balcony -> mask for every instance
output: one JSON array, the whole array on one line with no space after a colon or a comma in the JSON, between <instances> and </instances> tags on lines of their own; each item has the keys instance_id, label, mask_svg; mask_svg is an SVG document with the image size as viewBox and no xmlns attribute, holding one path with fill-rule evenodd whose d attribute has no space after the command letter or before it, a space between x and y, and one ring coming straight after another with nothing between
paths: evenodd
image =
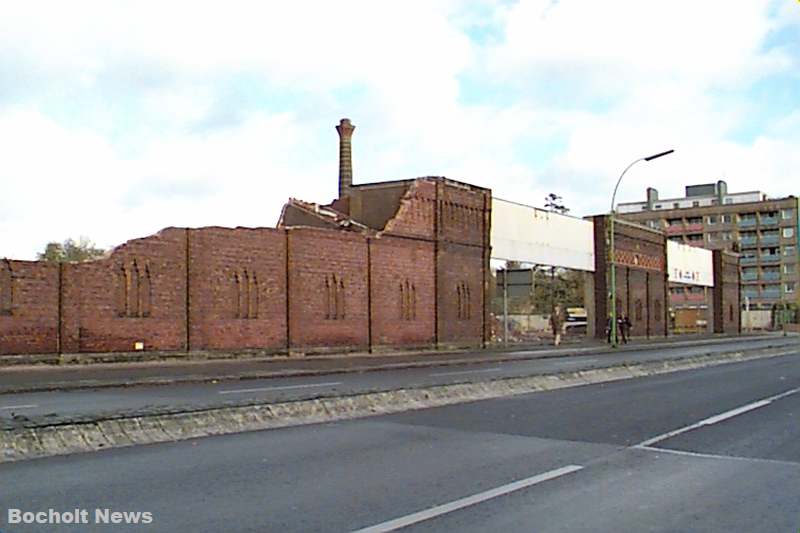
<instances>
[{"instance_id":1,"label":"balcony","mask_svg":"<svg viewBox=\"0 0 800 533\"><path fill-rule=\"evenodd\" d=\"M741 237L739 240L740 245L744 247L751 247L756 246L757 242L757 238L753 236L754 237Z\"/></svg>"},{"instance_id":2,"label":"balcony","mask_svg":"<svg viewBox=\"0 0 800 533\"><path fill-rule=\"evenodd\" d=\"M744 281L754 281L758 279L758 272L742 272L741 276L741 280Z\"/></svg>"},{"instance_id":3,"label":"balcony","mask_svg":"<svg viewBox=\"0 0 800 533\"><path fill-rule=\"evenodd\" d=\"M757 290L753 291L752 290L750 291L742 291L742 297L745 298L755 299L759 298L759 293Z\"/></svg>"},{"instance_id":4,"label":"balcony","mask_svg":"<svg viewBox=\"0 0 800 533\"><path fill-rule=\"evenodd\" d=\"M740 264L743 265L752 265L757 263L757 258L754 256L750 257L742 256L740 259Z\"/></svg>"},{"instance_id":5,"label":"balcony","mask_svg":"<svg viewBox=\"0 0 800 533\"><path fill-rule=\"evenodd\" d=\"M689 232L702 232L703 230L703 224L701 223L687 223L685 226L686 231Z\"/></svg>"},{"instance_id":6,"label":"balcony","mask_svg":"<svg viewBox=\"0 0 800 533\"><path fill-rule=\"evenodd\" d=\"M681 223L681 225L673 225L669 226L665 229L665 233L669 235L671 235L680 234L684 232L684 227Z\"/></svg>"},{"instance_id":7,"label":"balcony","mask_svg":"<svg viewBox=\"0 0 800 533\"><path fill-rule=\"evenodd\" d=\"M780 299L781 295L780 287L776 289L764 289L761 294L761 298L770 299Z\"/></svg>"},{"instance_id":8,"label":"balcony","mask_svg":"<svg viewBox=\"0 0 800 533\"><path fill-rule=\"evenodd\" d=\"M780 255L776 254L764 254L760 256L760 259L762 264L776 263L780 262Z\"/></svg>"},{"instance_id":9,"label":"balcony","mask_svg":"<svg viewBox=\"0 0 800 533\"><path fill-rule=\"evenodd\" d=\"M781 275L779 271L764 271L762 274L762 278L763 280L772 281L776 281L781 279Z\"/></svg>"},{"instance_id":10,"label":"balcony","mask_svg":"<svg viewBox=\"0 0 800 533\"><path fill-rule=\"evenodd\" d=\"M777 225L779 221L778 217L776 216L761 216L760 219L760 223L762 226L766 226Z\"/></svg>"},{"instance_id":11,"label":"balcony","mask_svg":"<svg viewBox=\"0 0 800 533\"><path fill-rule=\"evenodd\" d=\"M779 238L781 238L777 235L770 235L766 236L762 235L761 238L760 243L762 246L773 245L777 245L779 242Z\"/></svg>"},{"instance_id":12,"label":"balcony","mask_svg":"<svg viewBox=\"0 0 800 533\"><path fill-rule=\"evenodd\" d=\"M737 222L738 227L755 227L757 223L756 219L754 218L750 218L746 219L741 219Z\"/></svg>"}]
</instances>

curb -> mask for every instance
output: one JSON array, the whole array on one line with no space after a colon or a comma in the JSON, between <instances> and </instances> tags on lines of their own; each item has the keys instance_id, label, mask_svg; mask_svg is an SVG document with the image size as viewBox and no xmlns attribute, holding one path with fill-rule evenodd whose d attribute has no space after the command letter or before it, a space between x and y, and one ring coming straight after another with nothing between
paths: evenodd
<instances>
[{"instance_id":1,"label":"curb","mask_svg":"<svg viewBox=\"0 0 800 533\"><path fill-rule=\"evenodd\" d=\"M0 387L0 395L37 392L143 386L165 386L179 383L184 384L280 378L289 377L303 377L350 373L358 373L407 369L444 367L471 364L496 363L531 360L620 353L631 351L648 351L656 349L688 347L723 344L737 339L727 338L651 343L621 347L615 350L606 347L582 346L571 347L557 352L553 349L528 350L522 348L515 350L501 350L479 357L432 360L424 360L406 362L319 369L312 369L252 371L234 374L208 375L189 374L173 377L155 377L134 379L84 380L56 381L37 385L10 387ZM757 342L770 339L771 335L743 337L739 342ZM782 347L784 343L766 345L756 349L766 349ZM276 360L267 360L264 364L277 364ZM450 353L457 355L470 352L460 351ZM393 356L384 356L389 360Z\"/></svg>"},{"instance_id":2,"label":"curb","mask_svg":"<svg viewBox=\"0 0 800 533\"><path fill-rule=\"evenodd\" d=\"M204 437L358 418L503 397L527 393L636 378L756 359L776 357L797 352L793 350L783 352L751 353L738 352L623 365L610 367L488 381L415 388L267 404L214 408L195 411L80 421L0 431L0 463L60 455L96 451L111 448L176 441Z\"/></svg>"}]
</instances>

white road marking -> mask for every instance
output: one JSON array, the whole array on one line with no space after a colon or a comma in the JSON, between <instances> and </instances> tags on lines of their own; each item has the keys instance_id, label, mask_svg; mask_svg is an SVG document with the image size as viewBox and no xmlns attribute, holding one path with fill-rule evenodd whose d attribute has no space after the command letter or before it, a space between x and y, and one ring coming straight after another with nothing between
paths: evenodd
<instances>
[{"instance_id":1,"label":"white road marking","mask_svg":"<svg viewBox=\"0 0 800 533\"><path fill-rule=\"evenodd\" d=\"M460 371L432 373L431 372L430 376L437 376L458 375L462 374L483 373L495 372L503 370L499 367L487 369L478 370Z\"/></svg>"},{"instance_id":2,"label":"white road marking","mask_svg":"<svg viewBox=\"0 0 800 533\"><path fill-rule=\"evenodd\" d=\"M287 390L307 388L341 385L343 382L325 382L323 383L319 383L295 385L281 386L267 387L244 389L239 389L219 391L217 393L223 395L226 394L234 394L256 392Z\"/></svg>"},{"instance_id":3,"label":"white road marking","mask_svg":"<svg viewBox=\"0 0 800 533\"><path fill-rule=\"evenodd\" d=\"M581 470L584 466L574 465L567 466L514 482L467 497L388 521L353 532L354 533L380 533L393 531L405 527L468 507L492 499L553 479Z\"/></svg>"},{"instance_id":4,"label":"white road marking","mask_svg":"<svg viewBox=\"0 0 800 533\"><path fill-rule=\"evenodd\" d=\"M641 450L652 452L699 458L703 458L725 460L733 460L751 462L759 462L788 465L794 469L798 466L796 462L760 458L729 455L724 455L704 453L664 448L637 445L631 448Z\"/></svg>"},{"instance_id":5,"label":"white road marking","mask_svg":"<svg viewBox=\"0 0 800 533\"><path fill-rule=\"evenodd\" d=\"M0 407L0 410L21 409L27 409L34 408L38 407L38 405L32 404L27 404L23 405L15 405Z\"/></svg>"},{"instance_id":6,"label":"white road marking","mask_svg":"<svg viewBox=\"0 0 800 533\"><path fill-rule=\"evenodd\" d=\"M712 425L756 409L766 406L777 400L800 392L800 388L796 388L734 409L722 413L705 419L693 424L651 438L640 443L633 447L647 447L659 442L704 426Z\"/></svg>"}]
</instances>

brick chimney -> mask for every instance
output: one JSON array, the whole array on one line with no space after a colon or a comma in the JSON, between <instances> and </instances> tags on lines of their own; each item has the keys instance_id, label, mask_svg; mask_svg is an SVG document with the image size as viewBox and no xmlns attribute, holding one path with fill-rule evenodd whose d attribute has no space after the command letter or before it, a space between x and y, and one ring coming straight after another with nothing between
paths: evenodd
<instances>
[{"instance_id":1,"label":"brick chimney","mask_svg":"<svg viewBox=\"0 0 800 533\"><path fill-rule=\"evenodd\" d=\"M352 185L352 179L353 173L352 169L351 148L351 138L355 127L348 118L342 118L336 129L340 137L339 166L339 199L349 195L349 191Z\"/></svg>"}]
</instances>

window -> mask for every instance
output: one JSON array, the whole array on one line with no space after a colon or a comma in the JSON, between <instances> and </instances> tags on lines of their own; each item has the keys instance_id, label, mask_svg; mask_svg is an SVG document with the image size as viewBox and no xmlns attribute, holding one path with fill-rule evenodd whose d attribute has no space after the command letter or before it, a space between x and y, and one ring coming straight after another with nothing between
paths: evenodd
<instances>
[{"instance_id":1,"label":"window","mask_svg":"<svg viewBox=\"0 0 800 533\"><path fill-rule=\"evenodd\" d=\"M733 235L732 233L728 231L728 232L721 232L722 240L727 241L733 240Z\"/></svg>"},{"instance_id":2,"label":"window","mask_svg":"<svg viewBox=\"0 0 800 533\"><path fill-rule=\"evenodd\" d=\"M707 223L713 225L713 224L717 224L718 220L718 216L716 215L711 215L707 217Z\"/></svg>"},{"instance_id":3,"label":"window","mask_svg":"<svg viewBox=\"0 0 800 533\"><path fill-rule=\"evenodd\" d=\"M676 203L673 203L673 208L677 209L678 207L679 209L680 205L678 202L674 202Z\"/></svg>"},{"instance_id":4,"label":"window","mask_svg":"<svg viewBox=\"0 0 800 533\"><path fill-rule=\"evenodd\" d=\"M789 282L784 284L784 292L787 293L794 293L795 291L795 282Z\"/></svg>"},{"instance_id":5,"label":"window","mask_svg":"<svg viewBox=\"0 0 800 533\"><path fill-rule=\"evenodd\" d=\"M343 279L333 274L327 274L324 279L325 297L325 320L338 320L345 319L345 285Z\"/></svg>"},{"instance_id":6,"label":"window","mask_svg":"<svg viewBox=\"0 0 800 533\"><path fill-rule=\"evenodd\" d=\"M727 204L731 204L733 203L733 199L731 198L725 198L724 203Z\"/></svg>"},{"instance_id":7,"label":"window","mask_svg":"<svg viewBox=\"0 0 800 533\"><path fill-rule=\"evenodd\" d=\"M692 203L692 207L699 207L700 203L699 201L693 201Z\"/></svg>"},{"instance_id":8,"label":"window","mask_svg":"<svg viewBox=\"0 0 800 533\"><path fill-rule=\"evenodd\" d=\"M468 283L462 281L457 286L457 316L459 320L469 320L471 317L471 309L470 288Z\"/></svg>"},{"instance_id":9,"label":"window","mask_svg":"<svg viewBox=\"0 0 800 533\"><path fill-rule=\"evenodd\" d=\"M657 204L653 207L655 207L655 209L660 209L662 208L662 204Z\"/></svg>"},{"instance_id":10,"label":"window","mask_svg":"<svg viewBox=\"0 0 800 533\"><path fill-rule=\"evenodd\" d=\"M794 266L790 264L784 264L783 267L783 273L786 274L792 274L794 271Z\"/></svg>"},{"instance_id":11,"label":"window","mask_svg":"<svg viewBox=\"0 0 800 533\"><path fill-rule=\"evenodd\" d=\"M117 313L119 317L142 318L150 316L152 297L151 272L149 262L134 259L130 262L120 265L117 274L118 279L117 300Z\"/></svg>"},{"instance_id":12,"label":"window","mask_svg":"<svg viewBox=\"0 0 800 533\"><path fill-rule=\"evenodd\" d=\"M416 320L416 293L415 286L406 279L405 281L400 283L400 320Z\"/></svg>"},{"instance_id":13,"label":"window","mask_svg":"<svg viewBox=\"0 0 800 533\"><path fill-rule=\"evenodd\" d=\"M784 238L790 238L794 236L794 228L789 227L787 228L783 228L782 230L782 234Z\"/></svg>"},{"instance_id":14,"label":"window","mask_svg":"<svg viewBox=\"0 0 800 533\"><path fill-rule=\"evenodd\" d=\"M732 215L728 214L724 214L720 216L720 222L724 224L731 223L732 221Z\"/></svg>"},{"instance_id":15,"label":"window","mask_svg":"<svg viewBox=\"0 0 800 533\"><path fill-rule=\"evenodd\" d=\"M784 220L790 220L794 218L794 210L792 209L782 209L781 212L781 218Z\"/></svg>"},{"instance_id":16,"label":"window","mask_svg":"<svg viewBox=\"0 0 800 533\"><path fill-rule=\"evenodd\" d=\"M795 246L784 246L783 249L783 256L786 257L794 257L796 254L796 250Z\"/></svg>"},{"instance_id":17,"label":"window","mask_svg":"<svg viewBox=\"0 0 800 533\"><path fill-rule=\"evenodd\" d=\"M668 219L667 222L668 226L670 226L670 227L683 225L683 219L679 218L675 218L673 219Z\"/></svg>"},{"instance_id":18,"label":"window","mask_svg":"<svg viewBox=\"0 0 800 533\"><path fill-rule=\"evenodd\" d=\"M687 219L687 223L690 224L702 224L702 217L692 217Z\"/></svg>"}]
</instances>

